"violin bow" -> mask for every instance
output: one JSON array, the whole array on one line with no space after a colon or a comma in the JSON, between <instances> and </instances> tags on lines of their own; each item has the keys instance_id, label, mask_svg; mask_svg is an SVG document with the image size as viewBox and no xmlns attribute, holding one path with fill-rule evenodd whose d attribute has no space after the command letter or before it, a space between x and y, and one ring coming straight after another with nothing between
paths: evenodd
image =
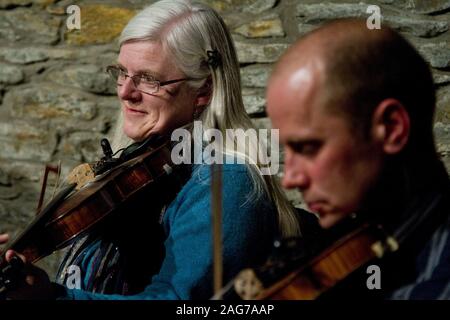
<instances>
[{"instance_id":1,"label":"violin bow","mask_svg":"<svg viewBox=\"0 0 450 320\"><path fill-rule=\"evenodd\" d=\"M49 173L52 172L56 174L57 175L55 187L52 197L53 198L55 194L55 192L58 186L61 170L61 166L60 161L57 166L53 166L48 164L46 165L43 178L40 195L37 208L36 211L36 215L38 215L41 211L44 200L47 185L47 181Z\"/></svg>"},{"instance_id":2,"label":"violin bow","mask_svg":"<svg viewBox=\"0 0 450 320\"><path fill-rule=\"evenodd\" d=\"M220 164L213 163L211 166L211 205L212 211L213 255L213 266L214 288L214 293L217 299L222 299L220 292L222 288L223 276L222 247L222 176L222 169Z\"/></svg>"}]
</instances>

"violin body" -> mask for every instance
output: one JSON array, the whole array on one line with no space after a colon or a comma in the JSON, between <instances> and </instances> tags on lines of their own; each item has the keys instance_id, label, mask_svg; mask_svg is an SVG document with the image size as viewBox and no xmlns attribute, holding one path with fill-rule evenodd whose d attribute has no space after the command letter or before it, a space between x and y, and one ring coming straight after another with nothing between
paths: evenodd
<instances>
[{"instance_id":1,"label":"violin body","mask_svg":"<svg viewBox=\"0 0 450 320\"><path fill-rule=\"evenodd\" d=\"M313 257L297 263L291 263L284 261L269 261L266 265L254 270L248 269L241 272L234 280L234 290L241 299L248 300L311 300L316 299L331 289L354 272L371 261L380 258L387 252L396 251L398 246L394 239L386 234L380 225L363 224L336 241L330 246Z\"/></svg>"},{"instance_id":2,"label":"violin body","mask_svg":"<svg viewBox=\"0 0 450 320\"><path fill-rule=\"evenodd\" d=\"M175 166L171 160L171 154L170 141L159 139L141 154L97 176L76 192L74 184L67 186L49 203L26 229L9 247L25 256L28 262L35 262L52 253L67 246L75 239L99 225L112 219L120 219L119 214L125 212L129 204L136 205L135 201L148 201L144 205L153 208L149 211L160 213L167 200L179 191L183 182L175 173L179 170L179 166ZM0 270L4 268L7 264L3 256L0 262ZM159 218L158 214L153 220L157 222Z\"/></svg>"},{"instance_id":3,"label":"violin body","mask_svg":"<svg viewBox=\"0 0 450 320\"><path fill-rule=\"evenodd\" d=\"M331 247L327 249L305 265L292 272L274 285L261 293L257 298L261 300L267 299L274 300L311 300L315 299L338 283L361 266L376 258L376 254L372 246L379 241L379 236L377 231L366 225L343 237Z\"/></svg>"}]
</instances>

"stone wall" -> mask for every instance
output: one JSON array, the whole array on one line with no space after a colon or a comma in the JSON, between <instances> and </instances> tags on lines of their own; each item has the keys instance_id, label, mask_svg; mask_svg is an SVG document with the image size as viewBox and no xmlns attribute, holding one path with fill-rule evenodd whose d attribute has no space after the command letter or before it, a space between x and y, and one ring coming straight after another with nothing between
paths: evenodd
<instances>
[{"instance_id":1,"label":"stone wall","mask_svg":"<svg viewBox=\"0 0 450 320\"><path fill-rule=\"evenodd\" d=\"M114 86L103 71L105 66L115 61L118 51L116 39L123 27L136 11L154 1L134 0L72 1L60 0L0 0L0 232L10 232L13 236L33 217L37 203L41 177L46 163L56 164L61 159L63 174L78 163L95 160L99 150L99 139L109 134L119 105L114 93ZM265 112L264 90L272 65L283 51L300 35L333 18L352 16L367 17L366 8L371 4L379 5L384 19L410 39L429 62L433 69L439 100L435 126L439 150L448 165L450 148L450 0L372 0L367 2L343 0L327 1L295 0L204 0L219 11L232 31L241 64L241 71L244 88L243 92L246 108L258 127L265 127L269 125ZM81 8L81 30L68 31L66 8L74 3ZM46 259L43 263L52 273L55 259ZM290 196L296 204L299 198L292 191Z\"/></svg>"}]
</instances>

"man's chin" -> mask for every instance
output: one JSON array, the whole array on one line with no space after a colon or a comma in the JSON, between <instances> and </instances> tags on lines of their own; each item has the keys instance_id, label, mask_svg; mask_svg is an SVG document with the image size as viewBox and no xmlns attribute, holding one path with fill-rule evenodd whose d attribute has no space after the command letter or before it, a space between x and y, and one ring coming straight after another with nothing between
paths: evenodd
<instances>
[{"instance_id":1,"label":"man's chin","mask_svg":"<svg viewBox=\"0 0 450 320\"><path fill-rule=\"evenodd\" d=\"M342 214L328 213L323 213L319 215L319 222L320 226L324 229L326 229L330 228L335 225L346 216Z\"/></svg>"}]
</instances>

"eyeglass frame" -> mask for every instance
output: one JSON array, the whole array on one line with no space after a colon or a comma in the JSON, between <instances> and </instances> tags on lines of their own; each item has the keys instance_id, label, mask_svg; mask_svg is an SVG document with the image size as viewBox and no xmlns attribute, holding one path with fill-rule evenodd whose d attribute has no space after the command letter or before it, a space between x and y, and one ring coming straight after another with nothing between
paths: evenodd
<instances>
[{"instance_id":1,"label":"eyeglass frame","mask_svg":"<svg viewBox=\"0 0 450 320\"><path fill-rule=\"evenodd\" d=\"M106 67L106 72L116 81L116 85L118 86L122 86L123 84L118 84L118 79L119 75L116 77L113 76L110 71L115 69L119 71L119 73L122 72L125 79L125 81L127 77L131 79L136 90L143 93L147 94L152 95L158 92L159 92L160 87L170 84L176 83L178 82L192 80L197 80L193 78L183 78L165 81L160 81L156 79L150 81L157 83L157 89L155 92L151 93L143 91L139 89L138 88L139 83L140 85L142 79L145 74L135 75L131 76L124 71L120 66L114 65L110 65ZM150 75L146 76L152 77L154 77Z\"/></svg>"}]
</instances>

